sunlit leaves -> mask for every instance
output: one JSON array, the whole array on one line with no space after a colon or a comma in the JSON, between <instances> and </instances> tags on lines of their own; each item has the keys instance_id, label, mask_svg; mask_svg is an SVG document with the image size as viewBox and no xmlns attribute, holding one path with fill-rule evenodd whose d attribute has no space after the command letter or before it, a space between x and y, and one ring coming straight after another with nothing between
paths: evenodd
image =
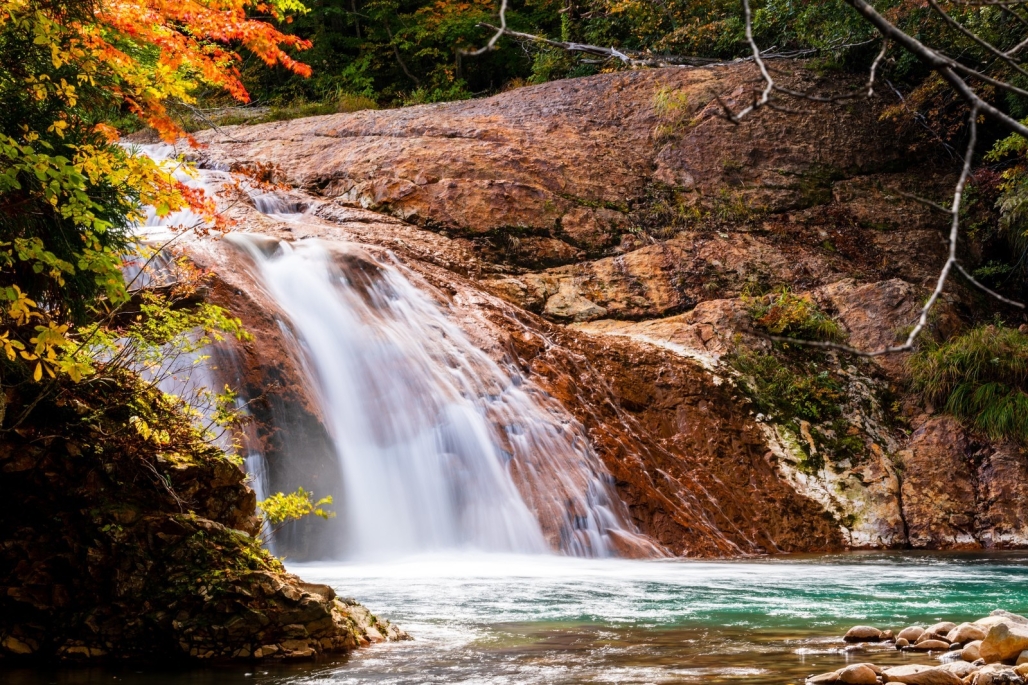
<instances>
[{"instance_id":1,"label":"sunlit leaves","mask_svg":"<svg viewBox=\"0 0 1028 685\"><path fill-rule=\"evenodd\" d=\"M294 492L288 494L280 492L258 502L257 506L261 511L266 522L275 527L287 522L299 520L311 515L326 519L335 518L335 513L324 508L333 504L333 498L328 496L315 500L313 494L301 487Z\"/></svg>"}]
</instances>

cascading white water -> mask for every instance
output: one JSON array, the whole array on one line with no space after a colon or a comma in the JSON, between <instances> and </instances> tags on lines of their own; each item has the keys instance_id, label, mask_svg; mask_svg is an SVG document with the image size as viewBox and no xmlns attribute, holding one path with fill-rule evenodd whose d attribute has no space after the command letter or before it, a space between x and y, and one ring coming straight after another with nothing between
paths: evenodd
<instances>
[{"instance_id":1,"label":"cascading white water","mask_svg":"<svg viewBox=\"0 0 1028 685\"><path fill-rule=\"evenodd\" d=\"M556 401L524 383L516 369L505 370L476 347L415 278L397 263L363 254L348 261L314 240L289 244L236 231L227 238L252 256L258 279L287 317L303 357L308 383L319 399L320 413L332 439L344 491L336 494L342 540L319 556L369 557L466 548L535 553L556 549L575 556L608 556L630 548L637 554L660 554L652 545L629 530L626 507L613 495L606 471L589 444L582 428ZM291 224L305 221L304 205L260 189L249 193L256 210ZM202 170L198 173L178 172L180 180L214 194L233 177L227 172ZM246 465L260 494L276 491L262 453L250 449ZM142 231L152 239L166 226L195 224L200 218L187 213L160 218L151 213ZM171 146L148 146L142 151L160 160L175 153ZM224 379L202 381L220 389ZM203 368L198 373L217 376L216 369ZM285 454L287 461L307 455Z\"/></svg>"},{"instance_id":2,"label":"cascading white water","mask_svg":"<svg viewBox=\"0 0 1028 685\"><path fill-rule=\"evenodd\" d=\"M623 530L599 462L576 427L558 406L544 407L522 387L520 376L505 371L471 343L460 329L450 322L438 304L418 288L393 264L377 263L362 255L356 268L342 269L324 245L311 241L268 247L267 240L236 234L229 239L247 249L257 263L264 286L290 320L304 351L336 449L344 483L345 555L354 556L397 554L467 547L498 551L541 552L549 548L542 527L551 529L550 539L568 554L603 556L611 553L610 536ZM512 468L521 476L521 493L513 482Z\"/></svg>"}]
</instances>

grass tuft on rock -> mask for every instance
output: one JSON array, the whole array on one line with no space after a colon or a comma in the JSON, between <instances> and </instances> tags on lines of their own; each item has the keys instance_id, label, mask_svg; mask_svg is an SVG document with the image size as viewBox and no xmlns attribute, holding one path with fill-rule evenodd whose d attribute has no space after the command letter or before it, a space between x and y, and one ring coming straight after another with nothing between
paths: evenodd
<instances>
[{"instance_id":1,"label":"grass tuft on rock","mask_svg":"<svg viewBox=\"0 0 1028 685\"><path fill-rule=\"evenodd\" d=\"M911 358L910 365L915 390L928 402L955 416L993 440L1009 439L1028 445L1028 335L1016 329L997 324L976 327L968 332L940 344L932 344Z\"/></svg>"},{"instance_id":2,"label":"grass tuft on rock","mask_svg":"<svg viewBox=\"0 0 1028 685\"><path fill-rule=\"evenodd\" d=\"M794 293L785 285L778 289L762 296L749 299L749 313L755 327L775 336L809 340L838 342L845 339L845 334L841 327L832 318L822 311L810 296L805 294L799 295Z\"/></svg>"}]
</instances>

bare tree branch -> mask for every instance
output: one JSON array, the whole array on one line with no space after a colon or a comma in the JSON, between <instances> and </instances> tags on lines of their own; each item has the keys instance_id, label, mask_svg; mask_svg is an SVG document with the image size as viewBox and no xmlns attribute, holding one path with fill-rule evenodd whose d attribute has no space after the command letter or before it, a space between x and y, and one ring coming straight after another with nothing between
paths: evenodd
<instances>
[{"instance_id":1,"label":"bare tree branch","mask_svg":"<svg viewBox=\"0 0 1028 685\"><path fill-rule=\"evenodd\" d=\"M1028 138L1028 127L986 102L962 79L955 73L954 68L965 70L953 60L926 46L891 23L864 0L844 0L849 4L885 37L901 46L925 64L939 73L967 103L996 120L1008 130ZM970 70L975 77L982 78L977 72ZM994 82L988 77L984 77L985 82Z\"/></svg>"},{"instance_id":2,"label":"bare tree branch","mask_svg":"<svg viewBox=\"0 0 1028 685\"><path fill-rule=\"evenodd\" d=\"M874 96L874 86L878 67L887 54L889 43L888 39L884 38L882 42L882 46L880 51L874 60L870 69L866 97L869 99Z\"/></svg>"},{"instance_id":3,"label":"bare tree branch","mask_svg":"<svg viewBox=\"0 0 1028 685\"><path fill-rule=\"evenodd\" d=\"M500 27L489 26L485 24L479 24L479 26L487 26L495 31L494 35L490 39L486 45L479 49L474 51L466 51L462 50L461 54L467 56L478 56L494 49L497 42L508 30L507 27L505 14L507 7L507 0L501 0L501 5L499 11Z\"/></svg>"},{"instance_id":4,"label":"bare tree branch","mask_svg":"<svg viewBox=\"0 0 1028 685\"><path fill-rule=\"evenodd\" d=\"M715 59L671 55L660 58L644 58L630 55L613 47L609 48L594 45L571 42L557 41L533 34L524 33L486 23L479 23L478 26L499 32L493 35L506 35L524 40L546 44L572 52L580 52L604 57L609 59L615 58L628 65L646 67L679 66L705 66L723 63ZM473 52L461 52L465 55L478 55L488 48L488 45L477 51Z\"/></svg>"},{"instance_id":5,"label":"bare tree branch","mask_svg":"<svg viewBox=\"0 0 1028 685\"><path fill-rule=\"evenodd\" d=\"M979 289L996 299L1006 304L1023 309L1026 308L1025 304L1005 297L990 289L978 281L960 264L956 263L955 265L959 272L972 284Z\"/></svg>"},{"instance_id":6,"label":"bare tree branch","mask_svg":"<svg viewBox=\"0 0 1028 685\"><path fill-rule=\"evenodd\" d=\"M1025 70L1008 55L963 26L943 10L938 4L936 0L927 0L933 9L943 18L946 23L965 36L969 38L987 50L1024 76L1028 77L1028 71Z\"/></svg>"}]
</instances>

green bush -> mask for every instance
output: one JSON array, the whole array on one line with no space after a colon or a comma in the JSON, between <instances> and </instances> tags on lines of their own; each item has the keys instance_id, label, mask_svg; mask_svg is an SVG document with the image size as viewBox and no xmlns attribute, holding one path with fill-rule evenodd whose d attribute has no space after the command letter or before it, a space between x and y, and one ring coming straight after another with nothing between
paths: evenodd
<instances>
[{"instance_id":1,"label":"green bush","mask_svg":"<svg viewBox=\"0 0 1028 685\"><path fill-rule=\"evenodd\" d=\"M749 299L749 314L755 326L771 335L799 339L823 341L839 341L845 338L845 334L839 325L820 309L809 295L798 295L791 292L787 286L783 286L776 290L759 297Z\"/></svg>"},{"instance_id":2,"label":"green bush","mask_svg":"<svg viewBox=\"0 0 1028 685\"><path fill-rule=\"evenodd\" d=\"M943 409L994 440L1011 439L1028 445L1028 335L1017 330L998 324L977 327L965 334L924 349L910 360L914 386L925 400Z\"/></svg>"}]
</instances>

